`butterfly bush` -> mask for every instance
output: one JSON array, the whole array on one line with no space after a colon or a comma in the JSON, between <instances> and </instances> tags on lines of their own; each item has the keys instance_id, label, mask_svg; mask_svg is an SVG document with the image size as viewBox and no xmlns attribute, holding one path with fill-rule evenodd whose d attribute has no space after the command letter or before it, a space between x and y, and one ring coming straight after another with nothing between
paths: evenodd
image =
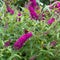
<instances>
[{"instance_id":1,"label":"butterfly bush","mask_svg":"<svg viewBox=\"0 0 60 60\"><path fill-rule=\"evenodd\" d=\"M35 8L37 5L36 0L30 0L31 4L29 5L32 6L35 10Z\"/></svg>"},{"instance_id":2,"label":"butterfly bush","mask_svg":"<svg viewBox=\"0 0 60 60\"><path fill-rule=\"evenodd\" d=\"M9 40L5 42L4 45L6 47L10 46L10 40Z\"/></svg>"},{"instance_id":3,"label":"butterfly bush","mask_svg":"<svg viewBox=\"0 0 60 60\"><path fill-rule=\"evenodd\" d=\"M53 42L50 42L51 47L52 47L56 46L57 42L55 41L51 41Z\"/></svg>"},{"instance_id":4,"label":"butterfly bush","mask_svg":"<svg viewBox=\"0 0 60 60\"><path fill-rule=\"evenodd\" d=\"M14 10L10 8L10 6L7 7L7 12L8 12L13 15L14 14Z\"/></svg>"},{"instance_id":5,"label":"butterfly bush","mask_svg":"<svg viewBox=\"0 0 60 60\"><path fill-rule=\"evenodd\" d=\"M39 13L36 12L39 10L40 10L40 8L37 4L36 0L30 0L29 3L28 5L27 3L28 7L28 11L29 9L31 19L33 19L38 20L39 18Z\"/></svg>"},{"instance_id":6,"label":"butterfly bush","mask_svg":"<svg viewBox=\"0 0 60 60\"><path fill-rule=\"evenodd\" d=\"M38 15L33 8L34 7L29 6L29 8L28 8L30 12L31 18L35 19L36 21L38 19Z\"/></svg>"},{"instance_id":7,"label":"butterfly bush","mask_svg":"<svg viewBox=\"0 0 60 60\"><path fill-rule=\"evenodd\" d=\"M34 59L39 60L60 60L60 52L59 54L60 50L60 1L56 1L52 3L51 4L46 6L46 4L43 8L43 5L39 5L41 4L35 1L37 0L30 0L26 3L27 5L27 7L21 7L22 9L22 11L19 10L18 7L17 7L14 5L6 4L8 5L7 7L4 1L3 2L2 8L0 5L0 60L36 60Z\"/></svg>"},{"instance_id":8,"label":"butterfly bush","mask_svg":"<svg viewBox=\"0 0 60 60\"><path fill-rule=\"evenodd\" d=\"M60 2L58 2L56 6L58 9L60 6Z\"/></svg>"},{"instance_id":9,"label":"butterfly bush","mask_svg":"<svg viewBox=\"0 0 60 60\"><path fill-rule=\"evenodd\" d=\"M55 18L50 18L52 19L49 19L47 23L50 24L52 24L55 20Z\"/></svg>"},{"instance_id":10,"label":"butterfly bush","mask_svg":"<svg viewBox=\"0 0 60 60\"><path fill-rule=\"evenodd\" d=\"M18 16L21 16L21 13L19 11Z\"/></svg>"},{"instance_id":11,"label":"butterfly bush","mask_svg":"<svg viewBox=\"0 0 60 60\"><path fill-rule=\"evenodd\" d=\"M18 39L14 44L14 48L16 49L20 49L24 44L27 40L28 39L31 37L32 37L32 32L27 32L29 33L24 34L19 38Z\"/></svg>"}]
</instances>

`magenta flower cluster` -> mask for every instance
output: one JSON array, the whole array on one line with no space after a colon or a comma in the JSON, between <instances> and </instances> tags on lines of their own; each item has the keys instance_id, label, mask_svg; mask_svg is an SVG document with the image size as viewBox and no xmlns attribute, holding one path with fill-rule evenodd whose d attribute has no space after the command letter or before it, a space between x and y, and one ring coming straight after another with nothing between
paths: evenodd
<instances>
[{"instance_id":1,"label":"magenta flower cluster","mask_svg":"<svg viewBox=\"0 0 60 60\"><path fill-rule=\"evenodd\" d=\"M39 15L36 13L36 8L38 11L39 8L36 2L36 0L30 0L29 4L30 3L28 6L28 11L29 9L31 19L33 19L38 20Z\"/></svg>"},{"instance_id":2,"label":"magenta flower cluster","mask_svg":"<svg viewBox=\"0 0 60 60\"><path fill-rule=\"evenodd\" d=\"M55 18L50 18L52 19L49 19L47 23L50 25L51 24L55 21Z\"/></svg>"},{"instance_id":3,"label":"magenta flower cluster","mask_svg":"<svg viewBox=\"0 0 60 60\"><path fill-rule=\"evenodd\" d=\"M30 7L28 8L30 12L30 15L32 19L38 20L38 14L37 14L32 6L28 6Z\"/></svg>"},{"instance_id":4,"label":"magenta flower cluster","mask_svg":"<svg viewBox=\"0 0 60 60\"><path fill-rule=\"evenodd\" d=\"M20 37L18 38L16 42L15 42L13 47L15 48L13 49L19 50L21 47L22 49L22 47L27 40L31 37L32 37L33 33L32 35L32 32L27 32L29 33L24 34Z\"/></svg>"},{"instance_id":5,"label":"magenta flower cluster","mask_svg":"<svg viewBox=\"0 0 60 60\"><path fill-rule=\"evenodd\" d=\"M10 8L10 6L7 7L7 12L11 13L9 14L14 14L14 10Z\"/></svg>"},{"instance_id":6,"label":"magenta flower cluster","mask_svg":"<svg viewBox=\"0 0 60 60\"><path fill-rule=\"evenodd\" d=\"M21 20L20 15L21 17L21 13L19 12L18 12L16 20L19 22Z\"/></svg>"},{"instance_id":7,"label":"magenta flower cluster","mask_svg":"<svg viewBox=\"0 0 60 60\"><path fill-rule=\"evenodd\" d=\"M52 47L56 46L57 42L55 40L50 43L50 44Z\"/></svg>"},{"instance_id":8,"label":"magenta flower cluster","mask_svg":"<svg viewBox=\"0 0 60 60\"><path fill-rule=\"evenodd\" d=\"M6 47L8 47L10 44L10 40L9 40L5 42L4 45Z\"/></svg>"},{"instance_id":9,"label":"magenta flower cluster","mask_svg":"<svg viewBox=\"0 0 60 60\"><path fill-rule=\"evenodd\" d=\"M35 8L37 5L36 0L30 0L31 4L29 5L32 6L35 10Z\"/></svg>"},{"instance_id":10,"label":"magenta flower cluster","mask_svg":"<svg viewBox=\"0 0 60 60\"><path fill-rule=\"evenodd\" d=\"M57 2L57 3L56 7L59 8L60 8L60 2Z\"/></svg>"},{"instance_id":11,"label":"magenta flower cluster","mask_svg":"<svg viewBox=\"0 0 60 60\"><path fill-rule=\"evenodd\" d=\"M19 11L18 16L21 16L21 13Z\"/></svg>"}]
</instances>

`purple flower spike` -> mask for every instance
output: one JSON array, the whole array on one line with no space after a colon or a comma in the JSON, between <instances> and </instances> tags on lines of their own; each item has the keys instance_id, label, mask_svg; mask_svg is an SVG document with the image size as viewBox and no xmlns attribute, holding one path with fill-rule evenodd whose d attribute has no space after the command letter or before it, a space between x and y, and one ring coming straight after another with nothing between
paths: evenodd
<instances>
[{"instance_id":1,"label":"purple flower spike","mask_svg":"<svg viewBox=\"0 0 60 60\"><path fill-rule=\"evenodd\" d=\"M10 40L4 43L5 48L6 46L7 48L10 44Z\"/></svg>"},{"instance_id":2,"label":"purple flower spike","mask_svg":"<svg viewBox=\"0 0 60 60\"><path fill-rule=\"evenodd\" d=\"M56 46L56 41L53 41L49 44L53 47Z\"/></svg>"},{"instance_id":3,"label":"purple flower spike","mask_svg":"<svg viewBox=\"0 0 60 60\"><path fill-rule=\"evenodd\" d=\"M7 12L10 12L11 9L8 5L7 10Z\"/></svg>"},{"instance_id":4,"label":"purple flower spike","mask_svg":"<svg viewBox=\"0 0 60 60\"><path fill-rule=\"evenodd\" d=\"M30 7L31 5L34 9L37 5L36 0L30 0L31 4Z\"/></svg>"},{"instance_id":5,"label":"purple flower spike","mask_svg":"<svg viewBox=\"0 0 60 60\"><path fill-rule=\"evenodd\" d=\"M32 19L38 20L38 14L34 11L33 7L29 6L29 8L28 8L30 12L30 15Z\"/></svg>"},{"instance_id":6,"label":"purple flower spike","mask_svg":"<svg viewBox=\"0 0 60 60\"><path fill-rule=\"evenodd\" d=\"M60 2L58 2L57 5L58 9L60 6Z\"/></svg>"},{"instance_id":7,"label":"purple flower spike","mask_svg":"<svg viewBox=\"0 0 60 60\"><path fill-rule=\"evenodd\" d=\"M18 39L14 44L14 49L18 50L23 47L24 44L27 40L28 39L31 37L32 37L32 32L27 32L29 33L24 34L20 37Z\"/></svg>"},{"instance_id":8,"label":"purple flower spike","mask_svg":"<svg viewBox=\"0 0 60 60\"><path fill-rule=\"evenodd\" d=\"M50 24L52 24L55 20L55 18L50 18L52 19L49 19L47 23Z\"/></svg>"},{"instance_id":9,"label":"purple flower spike","mask_svg":"<svg viewBox=\"0 0 60 60\"><path fill-rule=\"evenodd\" d=\"M18 13L18 16L21 16L21 13Z\"/></svg>"},{"instance_id":10,"label":"purple flower spike","mask_svg":"<svg viewBox=\"0 0 60 60\"><path fill-rule=\"evenodd\" d=\"M14 14L14 10L12 10L8 5L7 10L7 12L11 13L9 14Z\"/></svg>"},{"instance_id":11,"label":"purple flower spike","mask_svg":"<svg viewBox=\"0 0 60 60\"><path fill-rule=\"evenodd\" d=\"M14 10L11 9L10 12L10 14L14 15L12 14L14 14Z\"/></svg>"}]
</instances>

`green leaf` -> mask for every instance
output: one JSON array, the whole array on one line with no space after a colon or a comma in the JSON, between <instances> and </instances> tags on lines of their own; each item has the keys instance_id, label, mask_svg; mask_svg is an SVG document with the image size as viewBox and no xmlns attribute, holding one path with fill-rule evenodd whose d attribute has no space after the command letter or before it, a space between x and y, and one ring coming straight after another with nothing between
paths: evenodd
<instances>
[{"instance_id":1,"label":"green leaf","mask_svg":"<svg viewBox=\"0 0 60 60\"><path fill-rule=\"evenodd\" d=\"M20 60L21 58L19 55L15 54L14 54L7 59L7 60L11 60L15 57L18 57Z\"/></svg>"},{"instance_id":2,"label":"green leaf","mask_svg":"<svg viewBox=\"0 0 60 60\"><path fill-rule=\"evenodd\" d=\"M3 44L3 40L0 39L0 47L2 47L4 43Z\"/></svg>"},{"instance_id":3,"label":"green leaf","mask_svg":"<svg viewBox=\"0 0 60 60\"><path fill-rule=\"evenodd\" d=\"M36 1L39 5L43 5L42 1L41 3L40 0L36 0Z\"/></svg>"}]
</instances>

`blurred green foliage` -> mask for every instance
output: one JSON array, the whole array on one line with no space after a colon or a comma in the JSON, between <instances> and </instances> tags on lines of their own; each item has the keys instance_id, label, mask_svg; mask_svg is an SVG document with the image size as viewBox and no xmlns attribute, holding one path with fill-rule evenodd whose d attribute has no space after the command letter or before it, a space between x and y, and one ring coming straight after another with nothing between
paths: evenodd
<instances>
[{"instance_id":1,"label":"blurred green foliage","mask_svg":"<svg viewBox=\"0 0 60 60\"><path fill-rule=\"evenodd\" d=\"M17 6L24 6L25 4L25 2L29 1L27 0L4 0L6 3L13 4Z\"/></svg>"},{"instance_id":2,"label":"blurred green foliage","mask_svg":"<svg viewBox=\"0 0 60 60\"><path fill-rule=\"evenodd\" d=\"M50 4L50 0L41 0L39 1L47 5Z\"/></svg>"}]
</instances>

